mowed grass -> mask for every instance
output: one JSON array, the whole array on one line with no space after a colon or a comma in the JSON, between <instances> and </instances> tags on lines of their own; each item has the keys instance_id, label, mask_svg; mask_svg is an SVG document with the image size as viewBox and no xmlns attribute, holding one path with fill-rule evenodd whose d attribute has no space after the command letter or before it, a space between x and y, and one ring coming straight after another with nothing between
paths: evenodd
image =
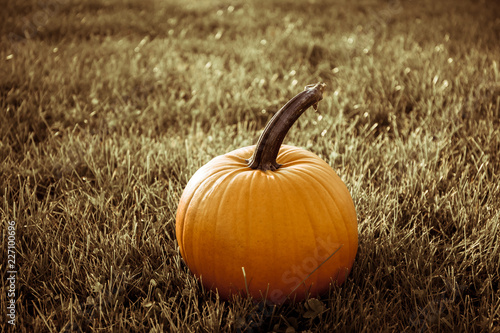
<instances>
[{"instance_id":1,"label":"mowed grass","mask_svg":"<svg viewBox=\"0 0 500 333\"><path fill-rule=\"evenodd\" d=\"M0 190L2 281L0 330L13 329L7 322L7 221L17 221L16 332L124 331L137 332L257 332L332 331L500 332L500 61L500 6L493 1L320 1L234 1L84 0L74 3L64 0L21 1L7 0L0 15ZM326 160L345 182L354 200L359 222L359 251L348 281L317 300L275 306L241 297L222 302L214 292L204 290L182 262L175 238L175 215L181 192L194 172L213 157L255 143L266 122L279 107L309 84L324 81L328 88L317 112L308 110L285 138L285 143L306 148Z\"/></svg>"}]
</instances>

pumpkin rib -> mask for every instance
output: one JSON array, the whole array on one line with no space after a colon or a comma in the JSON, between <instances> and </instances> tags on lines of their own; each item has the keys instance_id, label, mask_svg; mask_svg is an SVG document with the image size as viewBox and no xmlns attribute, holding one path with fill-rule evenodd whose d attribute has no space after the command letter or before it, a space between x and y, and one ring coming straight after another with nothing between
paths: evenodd
<instances>
[{"instance_id":1,"label":"pumpkin rib","mask_svg":"<svg viewBox=\"0 0 500 333\"><path fill-rule=\"evenodd\" d=\"M217 205L215 222L214 235L221 235L214 238L214 244L210 248L215 249L230 250L233 255L222 257L218 257L225 254L220 252L222 250L217 251L217 257L211 259L214 261L211 263L214 279L213 283L217 285L219 281L232 280L236 287L238 283L235 279L234 281L235 276L228 276L228 275L216 270L216 262L224 262L228 267L236 267L235 261L238 251L234 248L228 245L227 239L235 238L240 239L237 235L237 229L240 225L231 223L239 218L233 213L236 211L227 208L233 208L234 200L236 198L241 198L236 193L243 190L243 186L240 186L241 178L246 176L239 168L231 171L223 190L219 200L215 201L221 204ZM220 229L222 221L233 224L231 227L224 226L224 230L222 234L217 232L217 228ZM220 212L222 212L226 215L230 212L228 216L221 218ZM237 270L237 276L239 275ZM243 278L242 272L241 277Z\"/></svg>"},{"instance_id":2,"label":"pumpkin rib","mask_svg":"<svg viewBox=\"0 0 500 333\"><path fill-rule=\"evenodd\" d=\"M342 238L343 242L339 242L341 247L339 252L336 253L340 256L339 261L343 262L349 270L352 263L350 263L351 259L351 255L350 251L351 247L349 233L346 226L345 218L342 216L342 223L334 223L333 226L336 230L337 240ZM334 197L327 188L326 191L330 196L330 200L334 202L335 209L335 213L330 210L329 211L330 216L334 216L341 212L337 203L333 198ZM341 267L336 273L334 280L338 281ZM325 202L327 198L325 196L324 200ZM343 252L342 249L346 249Z\"/></svg>"},{"instance_id":3,"label":"pumpkin rib","mask_svg":"<svg viewBox=\"0 0 500 333\"><path fill-rule=\"evenodd\" d=\"M177 238L181 240L179 246L181 253L185 252L185 241L186 241L184 237L185 233L186 222L186 216L191 205L193 199L198 192L206 186L207 182L211 181L219 175L217 174L224 172L224 170L210 170L210 167L217 158L214 158L207 164L198 170L192 177L188 183L181 197L181 202L179 205L179 207L183 208L178 210L176 218L179 227L176 227L176 232L179 232L179 237ZM202 176L204 176L201 182L196 181ZM186 192L188 194L188 198L186 200L185 196ZM183 259L187 262L187 257Z\"/></svg>"},{"instance_id":4,"label":"pumpkin rib","mask_svg":"<svg viewBox=\"0 0 500 333\"><path fill-rule=\"evenodd\" d=\"M290 193L287 188L284 188L285 183L286 175L281 170L277 172L276 186L279 186L279 193ZM288 231L291 226L292 232L297 227L290 222L286 227L287 235L288 237L293 236L293 239L288 239L286 240L292 244L299 244L296 233L292 233L288 234ZM290 211L290 207L296 208L294 206L294 202L289 202L292 198L289 196L285 196L279 199L286 203L286 208L281 213L286 213L287 215ZM289 246L292 252L287 255L293 258L291 263L288 264L293 265L299 256L298 254L299 252L296 246ZM288 217L283 220L293 222ZM281 291L285 293L283 294L287 294L292 290L288 291ZM279 256L283 255L281 252ZM276 224L274 227L277 228ZM277 227L282 227L281 225Z\"/></svg>"},{"instance_id":5,"label":"pumpkin rib","mask_svg":"<svg viewBox=\"0 0 500 333\"><path fill-rule=\"evenodd\" d=\"M337 184L336 188L339 189L336 194L331 193L331 199L335 204L339 212L343 218L344 224L342 224L344 227L346 232L346 236L345 238L348 251L348 258L353 258L348 261L352 262L350 264L349 271L352 267L352 263L354 262L357 251L358 245L358 236L357 226L352 225L353 218L356 222L357 218L354 205L351 198L349 196L350 202L342 200L345 196L346 193L349 193L347 188L343 182ZM353 211L353 216L349 216L349 211ZM340 209L340 207L345 208L346 209ZM346 278L348 274L346 271Z\"/></svg>"},{"instance_id":6,"label":"pumpkin rib","mask_svg":"<svg viewBox=\"0 0 500 333\"><path fill-rule=\"evenodd\" d=\"M221 223L221 219L219 217L219 211L221 207L221 204L216 205L214 213L215 218L212 227L211 239L212 245L208 248L217 249L218 247L218 241L217 232L219 223ZM207 262L202 263L208 266L206 270L213 279L212 284L214 285L218 285L218 275L216 269L216 265L214 265L214 256L217 256L217 251L214 252L210 258L211 263L207 265ZM221 192L219 196L215 202L219 202L222 203L225 195L227 193L228 185L222 186L222 183L229 179L229 184L231 180L232 173L231 171L228 175L222 175L223 179L219 185L220 189L219 192ZM205 251L205 249L199 249L201 250Z\"/></svg>"},{"instance_id":7,"label":"pumpkin rib","mask_svg":"<svg viewBox=\"0 0 500 333\"><path fill-rule=\"evenodd\" d=\"M335 211L340 213L341 212L336 201L330 190L324 185L324 181L316 178L316 174L305 168L300 170L303 174L309 176L328 196L323 195L319 195L320 200L323 206L327 207L329 202L327 199L335 203ZM342 215L342 223L333 223L336 219L332 214L331 210L327 210L330 220L335 231L335 239L348 239L349 233L345 224L345 219ZM343 256L338 259L342 262L350 261L347 259L352 257L350 251L346 254L342 255L342 254L346 252L342 250L336 253ZM351 244L344 244L341 246L349 249ZM323 170L316 170L316 172L323 172Z\"/></svg>"},{"instance_id":8,"label":"pumpkin rib","mask_svg":"<svg viewBox=\"0 0 500 333\"><path fill-rule=\"evenodd\" d=\"M252 294L250 290L253 284L252 278L253 270L253 262L252 257L248 256L242 259L243 261L240 266L245 268L246 280L242 270L243 283L243 287L246 294L246 289L248 288L250 294ZM254 235L258 230L253 217L254 211L250 208L253 207L254 197L253 195L248 195L248 202L246 212L246 229L248 235ZM251 174L251 182L249 183L250 189L250 193L254 193L256 191L256 187L255 174ZM244 237L245 240L244 245L244 251L247 252L252 248L248 238Z\"/></svg>"},{"instance_id":9,"label":"pumpkin rib","mask_svg":"<svg viewBox=\"0 0 500 333\"><path fill-rule=\"evenodd\" d=\"M342 225L345 221L338 222L336 218L331 209L326 209L326 213L328 217L329 223L328 225L330 230L333 232L333 236L332 242L337 243L339 239L343 239L345 234L342 229ZM329 207L330 205L328 201L329 190L322 182L318 180L310 174L309 176L315 181L316 185L315 187L318 194L319 201L322 207ZM342 256L342 251L339 251L337 257L331 257L327 260L337 262L345 262L346 260L345 256ZM337 276L331 276L331 271L330 273L324 270L322 272L325 276L328 275L327 278L332 277L335 281L337 278ZM325 249L329 256L337 249ZM319 244L320 240L315 240L318 247L324 247L324 244ZM327 194L325 195L320 195L318 189L321 189L322 194ZM329 262L323 263L328 266ZM339 209L335 206L336 210Z\"/></svg>"},{"instance_id":10,"label":"pumpkin rib","mask_svg":"<svg viewBox=\"0 0 500 333\"><path fill-rule=\"evenodd\" d=\"M326 213L329 217L330 222L329 229L334 231L337 235L337 224L335 224L329 211L326 207L329 207L324 202L324 198L320 195L317 189L318 186L324 186L317 181L313 186L312 182L308 182L304 181L305 183L309 183L313 194L314 192L314 199L310 201L310 207L315 207L320 206L322 210L322 215ZM314 230L320 230L315 232L314 245L315 243L315 250L319 250L319 248L323 246L318 239L324 237L322 233L322 227L323 221L319 221L318 219L311 215L311 227ZM321 277L331 274L325 270L319 270L315 273L316 277L316 284ZM323 264L324 259L317 263L319 267L319 265ZM312 208L316 210L320 208ZM337 258L333 258L334 261ZM330 253L327 254L330 255ZM329 259L332 260L332 258Z\"/></svg>"},{"instance_id":11,"label":"pumpkin rib","mask_svg":"<svg viewBox=\"0 0 500 333\"><path fill-rule=\"evenodd\" d=\"M306 181L300 177L297 177L297 182L300 178L305 183L314 183L313 189L315 190L310 193L319 193L315 187L323 188L322 189L325 195L319 195L319 199L314 199L321 203L321 207L325 207L329 206L325 202L330 196L330 190L324 186L324 181L319 180L315 177L313 175L318 172L323 173L327 171L323 169L318 169L318 164L314 159L311 163L305 163L301 166L298 162L295 166L289 168L290 174L294 170L299 172L304 177L310 180ZM325 210L329 217L328 220L332 221L329 228L333 228L336 239L341 239L348 233L346 230L345 221L342 220L340 224L333 222L336 220L332 215L331 210ZM343 263L347 263L352 262L351 257L349 252L346 254L344 250L342 253L342 258L337 258L333 257L329 259L329 261L333 260L342 262ZM319 270L319 274L314 273L319 280L321 274L329 278L327 270ZM316 204L311 204L312 209L318 209ZM317 247L325 245L323 244L319 244L316 239L315 243ZM329 172L326 176L329 178L334 175ZM281 171L288 170L284 166ZM331 249L332 252L337 249ZM337 211L341 210L336 207ZM333 174L334 170L330 170ZM324 261L322 261L317 264L320 264ZM340 231L338 227L342 228ZM348 248L348 244L346 244Z\"/></svg>"},{"instance_id":12,"label":"pumpkin rib","mask_svg":"<svg viewBox=\"0 0 500 333\"><path fill-rule=\"evenodd\" d=\"M188 237L188 239L182 238L182 243L184 244L185 254L185 262L193 269L197 271L199 266L197 260L198 255L188 249L199 248L198 246L193 246L198 236L197 232L192 233L186 232L186 228L197 228L193 225L198 223L197 215L200 211L198 208L200 202L203 203L203 199L206 195L206 190L212 187L214 182L216 182L219 178L218 174L223 171L217 170L214 173L206 172L208 174L204 180L203 178L202 183L194 184L193 194L185 211L184 220L188 220L192 222L190 223L183 222L183 235L189 234L193 234L197 237ZM192 179L196 182L197 178L196 172ZM201 174L203 174L207 168L203 169ZM192 218L191 215L195 215ZM190 262L194 260L195 262Z\"/></svg>"},{"instance_id":13,"label":"pumpkin rib","mask_svg":"<svg viewBox=\"0 0 500 333\"><path fill-rule=\"evenodd\" d=\"M356 254L358 246L357 227L353 230L351 221L357 219L355 209L352 200L349 195L350 202L342 200L349 192L346 186L340 179L336 173L335 176L340 181L335 184L335 192L331 191L328 191L331 201L335 204L336 210L342 217L343 223L339 225L342 227L343 234L342 239L344 239L347 244L343 245L347 247L348 253L346 253L351 266L354 261ZM354 212L353 216L350 216L349 211Z\"/></svg>"},{"instance_id":14,"label":"pumpkin rib","mask_svg":"<svg viewBox=\"0 0 500 333\"><path fill-rule=\"evenodd\" d=\"M186 215L190 213L195 215L191 222L193 230L190 244L185 244L189 250L185 260L190 263L197 275L201 275L197 271L204 271L210 273L211 269L214 265L213 257L209 257L211 260L206 260L199 259L206 257L202 254L206 251L205 247L210 248L214 248L206 245L209 241L204 239L210 235L212 244L217 240L216 233L207 232L204 220L207 220L206 215L201 222L198 216L199 213L206 214L207 210L218 222L217 213L206 207L209 198L215 202L219 202L218 198L222 197L225 187L223 183L230 179L234 172L224 173L218 177L220 170L210 176L198 186L194 196L196 207L192 210L188 208ZM212 274L205 273L209 279ZM217 210L220 208L217 205ZM200 244L205 245L200 247ZM207 271L205 267L209 268Z\"/></svg>"},{"instance_id":15,"label":"pumpkin rib","mask_svg":"<svg viewBox=\"0 0 500 333\"><path fill-rule=\"evenodd\" d=\"M303 192L295 183L299 178L295 173L290 170L287 170L285 166L283 166L281 172L281 176L283 179L287 179L287 183L295 190L293 192L287 191L281 193L293 193L300 194L301 197L299 201L307 218L309 225L311 231L312 229L312 243L310 238L307 243L312 244L316 242L317 233L313 225L313 220L305 202L307 198L304 200ZM307 292L310 287L313 283L317 285L317 275L314 281L310 280L312 276L310 276L305 280L300 278L301 282L298 286L294 285L289 292L298 287L297 289L301 289L300 285L304 286L304 292ZM291 207L297 208L294 201L290 206ZM303 261L307 258L300 258L303 265ZM296 238L293 243L299 243ZM307 277L311 272L305 272ZM294 257L299 257L296 253ZM300 235L304 237L304 234ZM290 197L286 197L287 199ZM288 171L290 172L283 172Z\"/></svg>"},{"instance_id":16,"label":"pumpkin rib","mask_svg":"<svg viewBox=\"0 0 500 333\"><path fill-rule=\"evenodd\" d=\"M254 235L258 238L248 246L250 255L245 258L247 264L246 273L254 278L247 279L250 294L256 298L260 297L259 291L264 296L266 292L265 286L262 286L263 289L259 289L260 280L262 280L268 272L268 267L274 267L275 263L267 262L264 264L265 260L274 257L267 254L270 252L275 253L273 248L274 244L268 237L274 233L268 228L274 228L274 223L267 223L273 221L273 216L265 217L268 211L271 215L274 210L270 208L275 204L273 200L265 200L264 193L273 199L272 192L276 189L270 188L266 173L259 171L251 171L253 175L251 186L252 186L251 199L249 206L249 216L247 221L250 229L250 235ZM255 274L255 272L260 272L260 274Z\"/></svg>"},{"instance_id":17,"label":"pumpkin rib","mask_svg":"<svg viewBox=\"0 0 500 333\"><path fill-rule=\"evenodd\" d=\"M249 287L250 294L254 296L252 285L253 287L254 282L251 277L253 272L257 269L258 271L258 264L259 248L256 248L245 235L256 235L256 237L262 234L262 227L259 221L259 214L255 209L265 209L256 199L262 199L261 197L249 194L245 201L244 199L245 205L241 204L245 209L242 211L246 211L245 218L241 217L241 219L247 222L244 227L247 233L242 232L242 236L234 237L240 241L244 240L241 245L243 252L251 253L254 255L248 256L241 255L238 267L233 268L238 272L234 282L239 291L246 291L246 287ZM243 184L249 184L249 193L254 193L263 191L259 182L259 174L254 172L248 172L253 170L246 169L242 176L246 178ZM245 267L245 272L247 275L247 286L245 286L244 276L241 267ZM241 182L238 189L242 191L246 190L246 186L241 186Z\"/></svg>"},{"instance_id":18,"label":"pumpkin rib","mask_svg":"<svg viewBox=\"0 0 500 333\"><path fill-rule=\"evenodd\" d=\"M250 176L249 186L250 186L250 195L248 197L247 208L253 207L252 202L253 197L251 194L255 193L254 187L255 189L256 182L255 177L256 179L257 173L255 172L249 172ZM253 224L254 221L251 217L252 209L246 209L247 215L246 221L249 221L244 225L246 225L247 235L252 235L253 233L251 232L252 228L256 228ZM251 280L244 275L245 291L249 289L251 281L248 280ZM250 246L250 240L248 237L244 237L245 241L244 245L247 250ZM250 275L247 270L245 273Z\"/></svg>"},{"instance_id":19,"label":"pumpkin rib","mask_svg":"<svg viewBox=\"0 0 500 333\"><path fill-rule=\"evenodd\" d=\"M226 233L221 234L223 239L219 240L219 245L214 245L215 248L224 242L224 247L231 251L231 256L225 256L225 264L230 267L234 267L235 273L234 271L235 276L225 274L219 271L218 274L218 280L226 281L228 278L232 283L234 288L238 288L238 281L243 281L243 272L237 263L241 259L239 251L245 245L239 244L236 248L230 247L226 244L226 239L242 239L240 228L241 224L236 221L238 221L238 217L236 213L240 211L239 206L242 202L241 198L244 197L243 193L245 190L244 186L239 185L242 183L246 183L247 173L237 170L233 177L226 186L225 193L220 201L219 210L222 210L226 217L222 219L218 218L219 221L224 221L233 225L230 227L224 226L224 230L228 230L230 234ZM224 262L224 258L219 258L217 261ZM236 210L232 210L233 206L238 207ZM223 199L228 196L228 200ZM235 204L234 200L238 201Z\"/></svg>"},{"instance_id":20,"label":"pumpkin rib","mask_svg":"<svg viewBox=\"0 0 500 333\"><path fill-rule=\"evenodd\" d=\"M187 207L184 218L188 222L184 222L183 228L184 232L183 235L189 235L189 237L183 239L182 243L184 244L184 259L186 263L195 274L199 276L198 271L199 270L197 256L192 250L194 248L199 248L192 245L196 243L198 236L196 229L198 223L198 219L197 215L201 212L198 208L201 200L199 198L204 196L205 189L212 186L211 183L217 179L214 175L209 175L204 181L196 186L188 206Z\"/></svg>"},{"instance_id":21,"label":"pumpkin rib","mask_svg":"<svg viewBox=\"0 0 500 333\"><path fill-rule=\"evenodd\" d=\"M279 259L283 254L283 248L278 245L278 242L269 242L269 251L275 255L271 257L273 261L269 263L270 267L281 267ZM284 235L276 231L280 226L276 223L271 223L277 219L273 215L270 219L270 229L271 227L270 234L275 235L279 237L286 237L287 233ZM283 193L281 189L282 187L278 178L280 177L274 176L273 183L274 190ZM261 291L264 295L269 292L272 292L276 286L271 285L267 284L266 289ZM288 214L288 203L285 197L283 201L285 204L284 210L280 211L281 214ZM277 198L273 196L271 201L266 204L274 206ZM277 210L273 210L274 213L276 214ZM282 218L286 221L289 218Z\"/></svg>"},{"instance_id":22,"label":"pumpkin rib","mask_svg":"<svg viewBox=\"0 0 500 333\"><path fill-rule=\"evenodd\" d=\"M277 235L280 239L284 239L284 242L276 242L275 240L271 242L273 251L277 254L273 256L274 261L272 263L272 267L280 268L280 270L287 269L289 268L287 262L282 260L292 256L293 258L297 257L297 248L291 244L297 244L297 240L294 234L289 231L295 229L291 222L293 222L289 215L290 213L290 207L293 207L288 196L281 197L276 195L269 204L275 207L278 206L283 206L281 210L272 209L275 216L272 216L272 222L277 220L286 223L284 226L277 223L271 223L272 227L271 234ZM283 179L279 173L273 173L273 184L268 184L273 186L273 191L280 193L287 193L285 188L286 184L283 184ZM278 280L278 285L271 286L269 289L276 290L278 286L281 286ZM281 218L276 216L281 214Z\"/></svg>"}]
</instances>

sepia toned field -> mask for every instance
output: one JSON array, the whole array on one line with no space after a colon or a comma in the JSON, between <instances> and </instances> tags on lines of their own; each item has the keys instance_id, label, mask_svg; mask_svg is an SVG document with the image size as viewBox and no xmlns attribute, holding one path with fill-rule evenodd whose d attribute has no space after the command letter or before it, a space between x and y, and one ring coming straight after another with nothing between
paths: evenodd
<instances>
[{"instance_id":1,"label":"sepia toned field","mask_svg":"<svg viewBox=\"0 0 500 333\"><path fill-rule=\"evenodd\" d=\"M0 190L2 292L0 296L0 330L16 332L392 332L500 332L500 6L496 1L311 0L237 1L83 0L3 0L0 15ZM354 266L346 282L319 298L276 306L239 296L228 302L202 287L181 260L175 236L175 216L181 192L195 171L214 157L254 143L272 115L307 84L326 82L326 91L317 111L307 110L291 130L283 142L310 150L330 164L347 186L353 198L358 218L359 248Z\"/></svg>"}]
</instances>

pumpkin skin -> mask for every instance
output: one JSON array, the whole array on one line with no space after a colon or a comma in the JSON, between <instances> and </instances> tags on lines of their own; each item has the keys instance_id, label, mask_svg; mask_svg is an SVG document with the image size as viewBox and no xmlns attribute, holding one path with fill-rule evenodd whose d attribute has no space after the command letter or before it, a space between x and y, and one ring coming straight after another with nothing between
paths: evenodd
<instances>
[{"instance_id":1,"label":"pumpkin skin","mask_svg":"<svg viewBox=\"0 0 500 333\"><path fill-rule=\"evenodd\" d=\"M316 296L327 292L332 281L339 284L344 282L353 265L358 246L358 235L356 214L354 204L346 186L330 166L315 154L297 147L281 145L276 161L282 165L275 172L249 168L247 161L254 153L256 146L241 148L215 158L198 170L189 181L181 197L176 218L176 235L181 255L193 274L200 277L205 288L217 290L222 299L229 299L232 294L248 292L255 299L267 299L276 304L284 302L288 297L297 301L303 300L307 295Z\"/></svg>"}]
</instances>

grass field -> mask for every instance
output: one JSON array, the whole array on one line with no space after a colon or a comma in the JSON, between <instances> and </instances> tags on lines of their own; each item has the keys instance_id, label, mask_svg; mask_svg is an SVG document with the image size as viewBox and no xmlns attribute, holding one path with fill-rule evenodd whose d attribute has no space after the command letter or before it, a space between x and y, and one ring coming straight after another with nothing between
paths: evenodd
<instances>
[{"instance_id":1,"label":"grass field","mask_svg":"<svg viewBox=\"0 0 500 333\"><path fill-rule=\"evenodd\" d=\"M0 297L0 331L15 330L8 322L8 221L16 221L15 332L123 331L134 332L289 332L302 331L325 332L500 332L500 6L497 1L308 0L241 1L207 0L192 1L128 0L3 0L0 18L0 187L2 293ZM347 282L317 300L274 306L239 297L227 302L201 287L181 260L175 238L175 215L181 192L194 172L213 157L255 143L266 122L279 107L309 84L322 81L328 85L318 111L308 110L285 138L285 143L303 147L319 155L332 166L349 188L357 211L359 227L359 251Z\"/></svg>"}]
</instances>

